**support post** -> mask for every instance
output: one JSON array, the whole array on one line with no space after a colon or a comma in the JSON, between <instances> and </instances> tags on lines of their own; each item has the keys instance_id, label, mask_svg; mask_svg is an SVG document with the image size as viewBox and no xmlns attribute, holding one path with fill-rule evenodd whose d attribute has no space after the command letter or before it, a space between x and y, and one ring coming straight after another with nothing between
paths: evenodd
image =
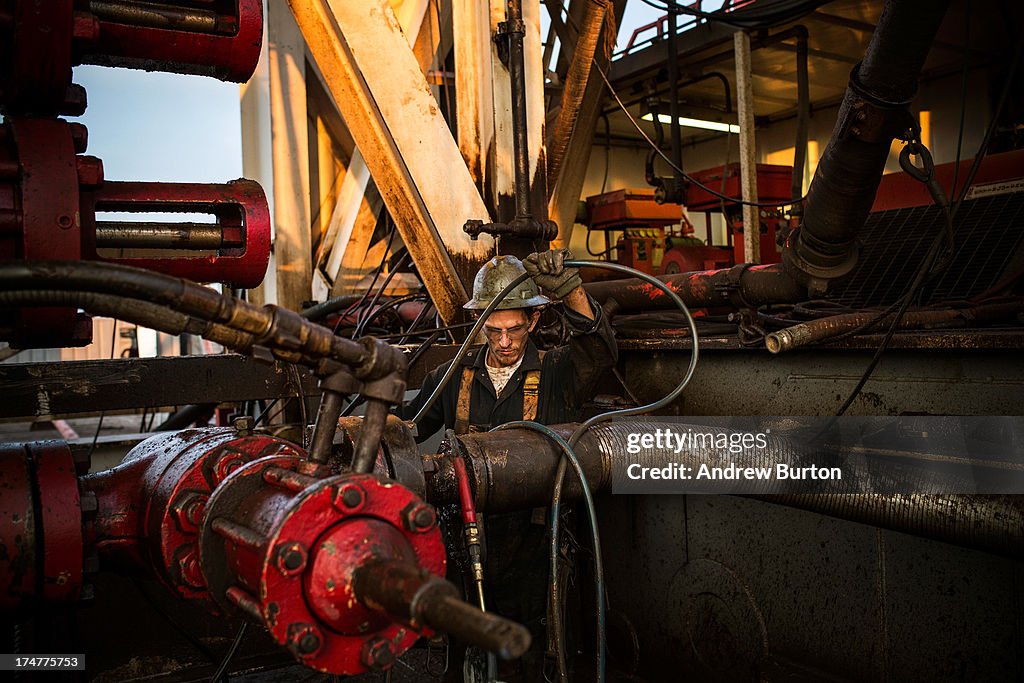
<instances>
[{"instance_id":1,"label":"support post","mask_svg":"<svg viewBox=\"0 0 1024 683\"><path fill-rule=\"evenodd\" d=\"M246 177L258 180L267 192L272 215L273 247L265 283L252 293L252 301L260 303L273 303L296 311L311 296L312 270L308 146L305 76L305 44L284 0L268 0L264 46L256 73L250 82L241 86L241 109L243 140L243 172Z\"/></svg>"},{"instance_id":2,"label":"support post","mask_svg":"<svg viewBox=\"0 0 1024 683\"><path fill-rule=\"evenodd\" d=\"M736 67L736 77L740 148L740 163L742 198L748 202L758 202L756 180L757 174L755 129L753 105L750 37L746 32L738 31L734 35L734 48ZM744 229L744 261L748 263L760 263L760 220L758 207L744 204L742 210Z\"/></svg>"}]
</instances>

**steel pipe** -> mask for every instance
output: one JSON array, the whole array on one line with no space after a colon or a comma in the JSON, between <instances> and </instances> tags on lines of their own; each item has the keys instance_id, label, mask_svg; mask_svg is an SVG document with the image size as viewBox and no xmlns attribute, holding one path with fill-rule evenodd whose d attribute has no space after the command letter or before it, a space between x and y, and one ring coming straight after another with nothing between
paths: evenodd
<instances>
[{"instance_id":1,"label":"steel pipe","mask_svg":"<svg viewBox=\"0 0 1024 683\"><path fill-rule=\"evenodd\" d=\"M220 225L199 223L165 223L149 222L131 223L96 221L96 246L100 248L127 248L213 250L243 246L241 240L225 239L224 232Z\"/></svg>"},{"instance_id":2,"label":"steel pipe","mask_svg":"<svg viewBox=\"0 0 1024 683\"><path fill-rule=\"evenodd\" d=\"M1024 557L1024 504L1019 497L1004 495L865 494L840 493L802 494L782 493L744 496L852 521L1012 557ZM526 509L546 505L562 453L556 445L542 435L525 430L512 429L496 432L457 436L463 449L478 512L497 512ZM575 449L590 486L595 493L611 490L613 463L626 453L629 433L652 433L666 423L624 421L596 426L581 438ZM735 455L736 467L798 462L802 451L786 440L769 435L766 448ZM652 468L678 462L691 467L710 460L712 453L706 449L692 448L678 453L656 448L642 448L629 460ZM458 481L451 458L437 458L438 470L428 483L427 498L435 504L458 502ZM565 482L564 497L579 498L582 494L578 480L572 476ZM571 424L552 427L560 435L569 436L577 425ZM700 431L715 431L702 425Z\"/></svg>"}]
</instances>

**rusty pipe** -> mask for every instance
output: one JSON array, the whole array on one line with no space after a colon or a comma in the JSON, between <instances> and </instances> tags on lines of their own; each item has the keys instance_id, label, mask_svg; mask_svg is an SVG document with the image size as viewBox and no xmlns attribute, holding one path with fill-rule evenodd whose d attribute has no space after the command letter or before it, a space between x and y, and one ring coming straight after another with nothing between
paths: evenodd
<instances>
[{"instance_id":1,"label":"rusty pipe","mask_svg":"<svg viewBox=\"0 0 1024 683\"><path fill-rule=\"evenodd\" d=\"M765 338L765 345L770 352L775 354L829 339L865 326L870 328L890 325L893 314L880 316L875 312L858 312L820 318L770 333ZM945 309L908 312L900 320L898 329L917 329L937 326L946 327L958 324L985 324L1014 317L1024 311L1024 303L1013 303L991 304L968 309Z\"/></svg>"},{"instance_id":2,"label":"rusty pipe","mask_svg":"<svg viewBox=\"0 0 1024 683\"><path fill-rule=\"evenodd\" d=\"M659 276L687 305L694 308L728 306L758 306L763 304L799 301L806 298L806 290L789 276L780 264L758 266L739 265L734 268ZM671 308L675 305L664 292L639 278L623 280L610 280L585 284L586 291L600 303L613 299L618 302L621 312Z\"/></svg>"},{"instance_id":3,"label":"rusty pipe","mask_svg":"<svg viewBox=\"0 0 1024 683\"><path fill-rule=\"evenodd\" d=\"M353 576L353 591L358 601L367 608L387 615L417 628L424 626L457 636L461 642L477 646L506 660L518 658L528 650L531 638L529 632L525 627L491 613L484 612L459 599L456 587L448 581L423 571L408 562L397 560L384 560L365 564L356 569Z\"/></svg>"}]
</instances>

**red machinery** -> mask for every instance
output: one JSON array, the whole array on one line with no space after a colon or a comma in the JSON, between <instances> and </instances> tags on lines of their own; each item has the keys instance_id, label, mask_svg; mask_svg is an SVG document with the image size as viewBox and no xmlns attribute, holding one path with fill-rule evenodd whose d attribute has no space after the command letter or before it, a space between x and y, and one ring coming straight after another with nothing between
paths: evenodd
<instances>
[{"instance_id":1,"label":"red machinery","mask_svg":"<svg viewBox=\"0 0 1024 683\"><path fill-rule=\"evenodd\" d=\"M0 259L51 260L104 260L129 264L204 282L222 282L235 287L256 287L263 279L269 258L270 222L267 201L258 183L242 180L220 185L161 183L117 183L105 181L102 161L85 155L88 137L85 127L55 117L82 114L86 107L85 90L71 82L73 65L86 63L208 75L231 81L247 81L256 67L262 40L262 4L257 0L211 0L197 7L196 3L60 0L43 3L26 0L0 1L0 108L6 119L0 130ZM91 325L70 308L21 313L13 323L15 346L81 345L91 340ZM97 221L97 212L212 214L212 223Z\"/></svg>"},{"instance_id":2,"label":"red machinery","mask_svg":"<svg viewBox=\"0 0 1024 683\"><path fill-rule=\"evenodd\" d=\"M0 612L76 601L82 594L86 569L153 575L183 598L204 603L213 610L256 620L301 663L324 672L346 675L387 668L421 636L440 630L508 656L519 656L529 645L526 629L460 601L456 587L443 579L447 558L435 510L404 485L369 474L345 474L311 461L300 447L278 438L249 432L241 422L236 429L195 429L155 436L137 445L117 468L81 477L88 464L57 441L0 448L0 546L8 550L0 558ZM402 426L392 417L391 431Z\"/></svg>"},{"instance_id":3,"label":"red machinery","mask_svg":"<svg viewBox=\"0 0 1024 683\"><path fill-rule=\"evenodd\" d=\"M739 204L725 202L719 197L692 183L687 186L686 205L689 212L704 212L710 226L710 214L724 210L730 243L734 253L734 263L744 263L742 210ZM776 165L757 164L757 193L759 202L784 204L791 201L792 167ZM778 263L781 259L776 237L779 228L784 227L785 219L780 206L775 208L760 208L760 246L761 264ZM741 197L740 166L736 163L712 168L694 173L693 178L702 184L729 197Z\"/></svg>"},{"instance_id":4,"label":"red machinery","mask_svg":"<svg viewBox=\"0 0 1024 683\"><path fill-rule=\"evenodd\" d=\"M704 212L706 216L707 241L693 237L694 231L677 204L657 204L654 189L633 189L613 191L587 198L589 229L605 231L616 230L624 232L616 245L618 262L650 274L669 274L726 268L743 261L743 227L740 206L734 203L723 203L720 198L691 183L686 192L688 213ZM757 168L759 200L765 202L785 202L789 200L792 171L790 167L760 164ZM775 234L785 219L782 210L762 208L761 212L761 263L777 263L781 260ZM716 167L692 174L697 181L728 196L737 197L741 195L738 163L725 167L725 178L723 183L723 167ZM712 246L710 214L724 210L728 228L729 246ZM672 224L681 224L678 234L665 233Z\"/></svg>"}]
</instances>

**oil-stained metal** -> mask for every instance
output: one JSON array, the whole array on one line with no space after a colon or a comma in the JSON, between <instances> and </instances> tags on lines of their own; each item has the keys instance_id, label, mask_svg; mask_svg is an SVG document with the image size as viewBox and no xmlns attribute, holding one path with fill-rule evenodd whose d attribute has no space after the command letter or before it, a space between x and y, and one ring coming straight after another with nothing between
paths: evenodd
<instances>
[{"instance_id":1,"label":"oil-stained metal","mask_svg":"<svg viewBox=\"0 0 1024 683\"><path fill-rule=\"evenodd\" d=\"M0 402L0 418L74 414L86 411L116 410L167 405L188 405L208 401L212 395L223 403L295 395L298 391L307 396L317 393L315 379L307 370L300 370L301 386L295 386L294 376L281 363L265 364L241 355L225 354L212 356L172 357L25 364L9 363L0 364L0 380L5 392L5 400ZM203 377L203 383L196 383L195 377Z\"/></svg>"}]
</instances>

